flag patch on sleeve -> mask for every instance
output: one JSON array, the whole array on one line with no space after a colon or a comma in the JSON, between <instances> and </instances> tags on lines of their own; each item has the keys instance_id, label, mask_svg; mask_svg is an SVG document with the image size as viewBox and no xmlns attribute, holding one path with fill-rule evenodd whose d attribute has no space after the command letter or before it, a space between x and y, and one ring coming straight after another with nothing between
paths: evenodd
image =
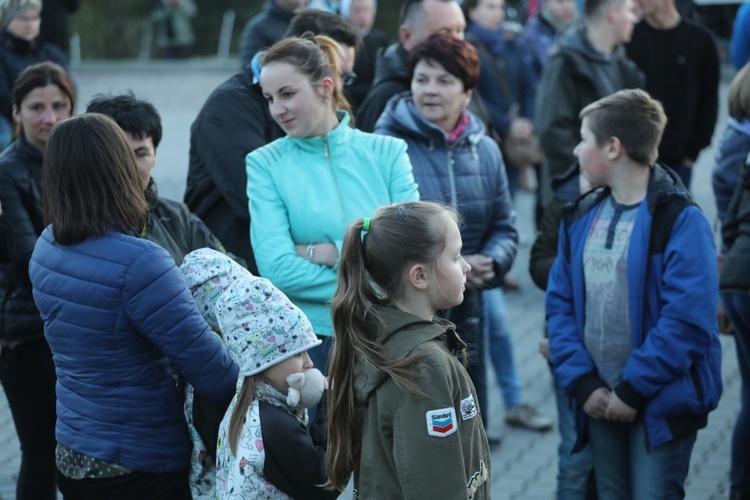
<instances>
[{"instance_id":1,"label":"flag patch on sleeve","mask_svg":"<svg viewBox=\"0 0 750 500\"><path fill-rule=\"evenodd\" d=\"M471 419L477 415L477 408L474 400L473 395L469 395L468 397L462 400L460 406L462 419L465 420Z\"/></svg>"},{"instance_id":2,"label":"flag patch on sleeve","mask_svg":"<svg viewBox=\"0 0 750 500\"><path fill-rule=\"evenodd\" d=\"M456 413L454 407L450 407L441 409L431 410L426 413L426 418L428 434L432 436L445 437L453 433L457 430L457 426Z\"/></svg>"}]
</instances>

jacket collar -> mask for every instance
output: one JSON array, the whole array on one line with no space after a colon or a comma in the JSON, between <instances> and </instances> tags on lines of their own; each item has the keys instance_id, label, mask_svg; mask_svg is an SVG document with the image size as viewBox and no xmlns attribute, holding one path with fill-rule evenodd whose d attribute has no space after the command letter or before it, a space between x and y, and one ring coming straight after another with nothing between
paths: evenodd
<instances>
[{"instance_id":1,"label":"jacket collar","mask_svg":"<svg viewBox=\"0 0 750 500\"><path fill-rule=\"evenodd\" d=\"M374 87L382 82L391 80L401 82L408 88L410 79L408 62L409 60L409 54L399 42L388 47L380 53L376 64L375 75L372 86Z\"/></svg>"},{"instance_id":2,"label":"jacket collar","mask_svg":"<svg viewBox=\"0 0 750 500\"><path fill-rule=\"evenodd\" d=\"M3 30L0 34L0 40L2 45L10 49L14 52L21 54L28 54L34 51L38 46L38 37L31 41L24 40L13 35L6 30Z\"/></svg>"},{"instance_id":3,"label":"jacket collar","mask_svg":"<svg viewBox=\"0 0 750 500\"><path fill-rule=\"evenodd\" d=\"M443 337L449 350L456 351L466 347L457 334L454 325L448 321L436 317L431 322L393 307L376 304L373 308L380 321L374 319L367 324L370 336L374 341L382 346L386 358L393 361L401 360L409 356L416 347L425 342ZM383 384L389 378L386 374L371 364L360 353L356 353L353 362L353 369L356 374L356 381L354 389L355 399L358 406L366 404L370 394Z\"/></svg>"},{"instance_id":4,"label":"jacket collar","mask_svg":"<svg viewBox=\"0 0 750 500\"><path fill-rule=\"evenodd\" d=\"M266 12L271 17L277 18L287 23L290 23L293 17L296 15L295 12L290 12L283 9L277 5L275 1L271 0L268 2L269 6Z\"/></svg>"},{"instance_id":5,"label":"jacket collar","mask_svg":"<svg viewBox=\"0 0 750 500\"><path fill-rule=\"evenodd\" d=\"M287 138L304 151L319 154L326 154L326 147L329 151L332 149L337 149L340 147L348 147L350 143L353 133L353 129L349 126L350 120L350 116L348 112L344 111L336 111L340 120L339 124L332 130L322 137L300 138Z\"/></svg>"},{"instance_id":6,"label":"jacket collar","mask_svg":"<svg viewBox=\"0 0 750 500\"><path fill-rule=\"evenodd\" d=\"M427 140L434 146L447 147L446 133L439 127L422 116L416 109L411 92L407 91L392 97L387 104L384 112L376 124L376 129L387 129L401 137L412 136ZM453 146L454 148L464 145L476 146L485 134L485 126L472 114L468 112L469 123Z\"/></svg>"},{"instance_id":7,"label":"jacket collar","mask_svg":"<svg viewBox=\"0 0 750 500\"><path fill-rule=\"evenodd\" d=\"M41 166L43 162L43 153L30 143L26 139L22 131L21 134L15 143L19 153L26 162L40 165Z\"/></svg>"},{"instance_id":8,"label":"jacket collar","mask_svg":"<svg viewBox=\"0 0 750 500\"><path fill-rule=\"evenodd\" d=\"M669 168L656 163L651 168L651 175L649 179L646 198L648 211L652 216L659 207L671 199L676 196L690 200L692 199L689 193L682 183L679 177L674 171ZM589 192L567 206L566 210L582 215L586 213L595 205L610 194L611 190L607 187L600 187Z\"/></svg>"}]
</instances>

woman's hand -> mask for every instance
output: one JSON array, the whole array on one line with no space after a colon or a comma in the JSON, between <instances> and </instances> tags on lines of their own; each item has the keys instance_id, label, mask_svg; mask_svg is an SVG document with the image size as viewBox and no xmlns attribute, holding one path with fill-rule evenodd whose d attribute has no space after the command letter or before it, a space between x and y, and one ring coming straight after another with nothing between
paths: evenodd
<instances>
[{"instance_id":1,"label":"woman's hand","mask_svg":"<svg viewBox=\"0 0 750 500\"><path fill-rule=\"evenodd\" d=\"M476 287L480 287L491 281L495 276L493 259L485 255L476 254L472 255L463 256L464 260L471 266L471 270L467 276L467 281L472 285Z\"/></svg>"},{"instance_id":2,"label":"woman's hand","mask_svg":"<svg viewBox=\"0 0 750 500\"><path fill-rule=\"evenodd\" d=\"M317 243L310 245L295 245L295 249L298 255L298 256L315 264L322 265L333 268L335 266L339 256L338 250L335 244L331 243ZM311 247L311 252L308 251L308 247Z\"/></svg>"}]
</instances>

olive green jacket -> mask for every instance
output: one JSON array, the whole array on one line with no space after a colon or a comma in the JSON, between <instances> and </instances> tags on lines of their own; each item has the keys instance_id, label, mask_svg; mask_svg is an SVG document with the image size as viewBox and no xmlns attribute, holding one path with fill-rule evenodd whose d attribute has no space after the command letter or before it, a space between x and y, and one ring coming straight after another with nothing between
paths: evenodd
<instances>
[{"instance_id":1,"label":"olive green jacket","mask_svg":"<svg viewBox=\"0 0 750 500\"><path fill-rule=\"evenodd\" d=\"M384 348L386 356L393 360L414 356L425 355L414 367L415 375L409 378L424 392L424 397L416 397L400 389L391 378L368 362L358 352L354 359L355 396L362 420L363 431L360 467L355 473L355 497L366 499L490 499L490 460L489 447L479 411L475 389L462 364L456 359L455 350L465 346L456 333L452 324L444 320L427 321L394 308L375 306L374 310L383 319L383 324L373 321L372 335Z\"/></svg>"}]
</instances>

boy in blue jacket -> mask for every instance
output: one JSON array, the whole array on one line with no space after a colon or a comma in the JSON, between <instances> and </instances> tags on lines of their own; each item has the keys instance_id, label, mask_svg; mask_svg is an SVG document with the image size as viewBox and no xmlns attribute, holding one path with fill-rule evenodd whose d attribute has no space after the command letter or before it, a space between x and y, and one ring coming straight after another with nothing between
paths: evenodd
<instances>
[{"instance_id":1,"label":"boy in blue jacket","mask_svg":"<svg viewBox=\"0 0 750 500\"><path fill-rule=\"evenodd\" d=\"M697 431L707 424L707 414L717 406L722 390L716 310L718 287L714 240L709 222L692 200L674 172L654 163L666 120L661 104L641 90L621 90L582 109L581 141L575 149L582 173L597 188L564 208L557 256L548 281L546 307L551 355L556 378L577 404L578 447L590 440L599 498L681 498Z\"/></svg>"}]
</instances>

